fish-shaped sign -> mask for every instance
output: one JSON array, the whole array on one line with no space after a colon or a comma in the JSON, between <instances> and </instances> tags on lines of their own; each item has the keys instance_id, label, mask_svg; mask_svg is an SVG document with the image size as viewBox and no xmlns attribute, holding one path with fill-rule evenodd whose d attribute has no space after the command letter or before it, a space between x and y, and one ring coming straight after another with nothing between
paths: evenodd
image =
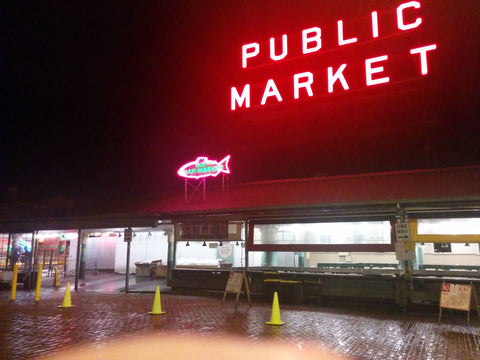
<instances>
[{"instance_id":1,"label":"fish-shaped sign","mask_svg":"<svg viewBox=\"0 0 480 360\"><path fill-rule=\"evenodd\" d=\"M215 160L211 160L206 157L199 157L194 161L189 162L180 167L177 173L181 177L198 179L210 176L215 177L221 173L230 174L230 170L228 164L230 159L230 155L228 155L219 162Z\"/></svg>"}]
</instances>

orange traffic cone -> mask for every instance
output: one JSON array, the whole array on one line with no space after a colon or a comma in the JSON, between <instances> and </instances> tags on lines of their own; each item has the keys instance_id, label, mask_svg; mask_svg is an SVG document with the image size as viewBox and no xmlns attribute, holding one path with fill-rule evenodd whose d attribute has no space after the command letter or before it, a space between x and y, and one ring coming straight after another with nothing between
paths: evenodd
<instances>
[{"instance_id":1,"label":"orange traffic cone","mask_svg":"<svg viewBox=\"0 0 480 360\"><path fill-rule=\"evenodd\" d=\"M71 283L67 283L66 290L63 302L59 307L64 308L69 308L75 306L71 304L70 284Z\"/></svg>"},{"instance_id":2,"label":"orange traffic cone","mask_svg":"<svg viewBox=\"0 0 480 360\"><path fill-rule=\"evenodd\" d=\"M165 312L163 312L161 308L160 291L159 286L157 286L154 300L153 307L151 312L148 312L148 314L155 315L165 314Z\"/></svg>"},{"instance_id":3,"label":"orange traffic cone","mask_svg":"<svg viewBox=\"0 0 480 360\"><path fill-rule=\"evenodd\" d=\"M285 324L281 320L278 297L277 292L274 292L273 302L272 306L271 319L268 323L267 321L266 324L271 325L281 325Z\"/></svg>"}]
</instances>

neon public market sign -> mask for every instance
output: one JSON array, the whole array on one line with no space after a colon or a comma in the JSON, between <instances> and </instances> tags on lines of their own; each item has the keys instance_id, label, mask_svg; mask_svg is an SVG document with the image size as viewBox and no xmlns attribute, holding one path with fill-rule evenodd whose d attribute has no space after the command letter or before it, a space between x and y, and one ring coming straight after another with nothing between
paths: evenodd
<instances>
[{"instance_id":1,"label":"neon public market sign","mask_svg":"<svg viewBox=\"0 0 480 360\"><path fill-rule=\"evenodd\" d=\"M342 63L339 67L327 66L325 75L306 70L292 75L293 94L286 94L285 90L280 91L275 80L271 77L267 80L265 85L260 88L252 88L250 83L238 87L233 85L230 90L230 107L232 111L242 108L246 109L251 107L252 91L255 99L263 92L259 105L281 103L285 95L298 99L314 96L314 92L319 92L319 86L314 83L315 77L324 78L326 74L326 89L329 93L350 91L348 70L349 63ZM389 54L382 51L364 60L364 85L368 87L389 83L391 80L384 68L389 61ZM395 10L396 28L401 32L407 32L421 28L423 21L418 12L422 4L418 1L409 1L400 4ZM301 38L301 55L316 53L322 49L322 29L318 27L311 27L302 30L298 37ZM428 62L432 52L438 48L436 43L428 43L420 46L412 46L408 51L410 57L419 63L419 72L423 77L429 73ZM287 58L289 53L289 37L284 33L279 40L272 36L269 40L269 58L274 62L278 62ZM360 42L358 37L353 34L348 22L345 24L341 19L337 21L337 36L336 43L338 47L348 47ZM258 65L258 56L262 50L258 42L253 42L242 45L241 50L241 69L246 69L250 66L252 61ZM366 38L361 40L375 40L387 35L381 33L379 25L379 15L377 11L371 11L368 22L371 27L370 35ZM281 45L280 49L276 47L278 41Z\"/></svg>"}]
</instances>

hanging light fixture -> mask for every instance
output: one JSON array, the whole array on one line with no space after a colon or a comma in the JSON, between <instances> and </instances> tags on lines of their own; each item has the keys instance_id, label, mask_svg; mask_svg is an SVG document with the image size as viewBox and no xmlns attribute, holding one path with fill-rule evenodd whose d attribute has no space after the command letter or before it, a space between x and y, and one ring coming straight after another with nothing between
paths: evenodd
<instances>
[{"instance_id":1,"label":"hanging light fixture","mask_svg":"<svg viewBox=\"0 0 480 360\"><path fill-rule=\"evenodd\" d=\"M189 241L187 241L186 244L186 246L190 246Z\"/></svg>"},{"instance_id":2,"label":"hanging light fixture","mask_svg":"<svg viewBox=\"0 0 480 360\"><path fill-rule=\"evenodd\" d=\"M237 240L235 245L238 246L239 246L239 241Z\"/></svg>"},{"instance_id":3,"label":"hanging light fixture","mask_svg":"<svg viewBox=\"0 0 480 360\"><path fill-rule=\"evenodd\" d=\"M206 247L207 245L205 241L204 241L202 245L202 246Z\"/></svg>"},{"instance_id":4,"label":"hanging light fixture","mask_svg":"<svg viewBox=\"0 0 480 360\"><path fill-rule=\"evenodd\" d=\"M152 236L152 234L149 230L148 236Z\"/></svg>"},{"instance_id":5,"label":"hanging light fixture","mask_svg":"<svg viewBox=\"0 0 480 360\"><path fill-rule=\"evenodd\" d=\"M221 240L219 243L219 246L223 246L223 242Z\"/></svg>"},{"instance_id":6,"label":"hanging light fixture","mask_svg":"<svg viewBox=\"0 0 480 360\"><path fill-rule=\"evenodd\" d=\"M468 247L471 245L469 243L465 243L465 246Z\"/></svg>"}]
</instances>

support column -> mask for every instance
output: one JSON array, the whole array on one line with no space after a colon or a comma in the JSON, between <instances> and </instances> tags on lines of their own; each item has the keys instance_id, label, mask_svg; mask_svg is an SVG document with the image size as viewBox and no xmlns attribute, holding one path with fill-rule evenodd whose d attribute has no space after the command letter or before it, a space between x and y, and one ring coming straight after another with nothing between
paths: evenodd
<instances>
[{"instance_id":1,"label":"support column","mask_svg":"<svg viewBox=\"0 0 480 360\"><path fill-rule=\"evenodd\" d=\"M415 246L416 260L414 264L414 269L417 270L419 269L419 265L423 265L425 261L424 258L424 247L421 245L417 243Z\"/></svg>"},{"instance_id":2,"label":"support column","mask_svg":"<svg viewBox=\"0 0 480 360\"><path fill-rule=\"evenodd\" d=\"M37 249L38 241L36 236L34 235L38 234L38 231L33 231L32 236L32 246L31 255L29 261L30 262L29 267L31 270L32 275L30 281L30 288L33 288L33 286L35 282L36 277L35 276L35 271L37 267Z\"/></svg>"},{"instance_id":3,"label":"support column","mask_svg":"<svg viewBox=\"0 0 480 360\"><path fill-rule=\"evenodd\" d=\"M248 271L249 267L249 259L248 254L249 256L248 249L249 230L249 225L248 221L245 221L245 245L244 249L245 261L245 271L249 272Z\"/></svg>"},{"instance_id":4,"label":"support column","mask_svg":"<svg viewBox=\"0 0 480 360\"><path fill-rule=\"evenodd\" d=\"M12 235L10 232L8 235L7 251L6 256L6 269L9 269L10 267L9 268L10 264L13 271L13 265L15 264L11 264L11 260L12 246Z\"/></svg>"},{"instance_id":5,"label":"support column","mask_svg":"<svg viewBox=\"0 0 480 360\"><path fill-rule=\"evenodd\" d=\"M127 248L126 265L126 269L125 288L125 293L128 293L129 291L129 271L130 257L131 241L128 241L127 244Z\"/></svg>"},{"instance_id":6,"label":"support column","mask_svg":"<svg viewBox=\"0 0 480 360\"><path fill-rule=\"evenodd\" d=\"M80 264L79 275L79 279L85 279L86 261L86 252L88 239L88 235L87 234L83 234L83 236L81 240L81 245Z\"/></svg>"},{"instance_id":7,"label":"support column","mask_svg":"<svg viewBox=\"0 0 480 360\"><path fill-rule=\"evenodd\" d=\"M74 286L75 291L78 291L78 284L80 268L80 253L81 249L82 235L83 235L81 229L78 230L77 243L76 261L75 268L75 288Z\"/></svg>"},{"instance_id":8,"label":"support column","mask_svg":"<svg viewBox=\"0 0 480 360\"><path fill-rule=\"evenodd\" d=\"M302 267L301 268L305 267L305 252L298 252L296 253L298 256L298 267Z\"/></svg>"},{"instance_id":9,"label":"support column","mask_svg":"<svg viewBox=\"0 0 480 360\"><path fill-rule=\"evenodd\" d=\"M172 270L174 269L175 263L175 233L176 225L174 225L174 230L166 230L165 232L167 236L168 246L167 270L167 274L166 278L168 284L172 279Z\"/></svg>"},{"instance_id":10,"label":"support column","mask_svg":"<svg viewBox=\"0 0 480 360\"><path fill-rule=\"evenodd\" d=\"M270 252L263 252L262 255L262 266L276 266L277 264L277 254L278 253L269 251Z\"/></svg>"}]
</instances>

